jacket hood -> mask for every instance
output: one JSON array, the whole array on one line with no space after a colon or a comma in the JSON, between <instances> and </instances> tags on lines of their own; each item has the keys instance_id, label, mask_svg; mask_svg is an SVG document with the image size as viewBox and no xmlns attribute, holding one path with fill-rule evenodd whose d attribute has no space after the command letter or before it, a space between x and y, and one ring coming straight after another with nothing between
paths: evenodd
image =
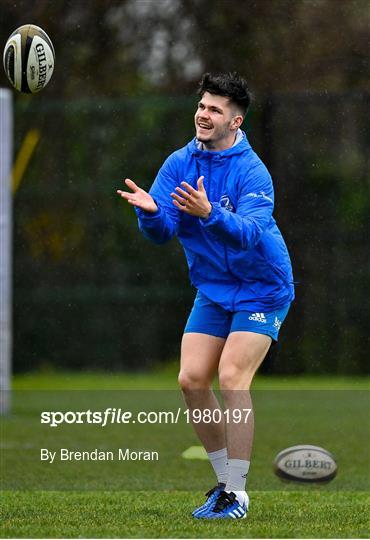
<instances>
[{"instance_id":1,"label":"jacket hood","mask_svg":"<svg viewBox=\"0 0 370 540\"><path fill-rule=\"evenodd\" d=\"M214 151L202 150L198 148L198 141L195 136L187 145L187 147L190 153L200 158L204 157L209 159L210 158L214 158L227 157L237 155L247 151L247 150L251 149L251 146L244 131L240 130L242 136L241 141L226 150L220 151Z\"/></svg>"}]
</instances>

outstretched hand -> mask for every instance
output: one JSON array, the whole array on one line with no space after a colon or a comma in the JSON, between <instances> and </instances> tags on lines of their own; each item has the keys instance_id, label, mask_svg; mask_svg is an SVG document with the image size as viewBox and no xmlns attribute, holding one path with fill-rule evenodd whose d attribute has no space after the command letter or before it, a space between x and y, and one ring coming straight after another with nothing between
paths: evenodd
<instances>
[{"instance_id":1,"label":"outstretched hand","mask_svg":"<svg viewBox=\"0 0 370 540\"><path fill-rule=\"evenodd\" d=\"M117 194L126 200L130 204L150 213L155 213L158 209L158 208L154 200L149 193L137 186L133 181L129 179L125 179L125 185L133 192L128 192L120 190L117 190Z\"/></svg>"},{"instance_id":2,"label":"outstretched hand","mask_svg":"<svg viewBox=\"0 0 370 540\"><path fill-rule=\"evenodd\" d=\"M176 193L171 193L174 205L179 209L184 212L191 215L203 218L208 218L212 209L212 205L209 201L203 184L204 176L201 176L197 181L198 190L194 189L191 185L186 182L181 182L183 189L179 187L175 188Z\"/></svg>"}]
</instances>

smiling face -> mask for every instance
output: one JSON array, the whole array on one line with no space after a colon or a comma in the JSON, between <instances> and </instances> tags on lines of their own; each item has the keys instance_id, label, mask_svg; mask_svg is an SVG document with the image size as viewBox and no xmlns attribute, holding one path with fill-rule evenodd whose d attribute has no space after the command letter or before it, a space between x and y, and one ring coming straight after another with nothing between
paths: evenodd
<instances>
[{"instance_id":1,"label":"smiling face","mask_svg":"<svg viewBox=\"0 0 370 540\"><path fill-rule=\"evenodd\" d=\"M206 150L217 151L221 151L231 147L235 140L236 132L243 121L243 117L228 97L216 95L205 92L198 104L198 107L194 117L196 132L196 137L198 141L202 142Z\"/></svg>"}]
</instances>

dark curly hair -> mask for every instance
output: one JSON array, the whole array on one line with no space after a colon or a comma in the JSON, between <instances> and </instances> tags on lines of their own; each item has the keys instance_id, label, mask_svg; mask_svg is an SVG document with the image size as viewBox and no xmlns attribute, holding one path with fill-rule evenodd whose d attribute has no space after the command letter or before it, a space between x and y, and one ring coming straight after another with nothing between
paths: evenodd
<instances>
[{"instance_id":1,"label":"dark curly hair","mask_svg":"<svg viewBox=\"0 0 370 540\"><path fill-rule=\"evenodd\" d=\"M216 74L206 73L202 76L197 93L201 98L206 91L212 94L228 97L240 110L245 117L251 101L251 94L248 88L246 81L235 72L225 73Z\"/></svg>"}]
</instances>

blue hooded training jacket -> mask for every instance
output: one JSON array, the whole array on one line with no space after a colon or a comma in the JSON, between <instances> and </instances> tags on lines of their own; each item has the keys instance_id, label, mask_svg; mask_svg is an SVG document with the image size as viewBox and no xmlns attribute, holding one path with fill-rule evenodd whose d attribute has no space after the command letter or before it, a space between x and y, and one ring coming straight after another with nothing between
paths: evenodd
<instances>
[{"instance_id":1,"label":"blue hooded training jacket","mask_svg":"<svg viewBox=\"0 0 370 540\"><path fill-rule=\"evenodd\" d=\"M176 235L184 248L189 268L190 279L193 285L212 301L231 311L271 311L289 304L294 299L294 290L291 264L286 245L273 217L274 195L271 177L265 166L250 146L245 133L241 132L241 142L226 150L218 152L200 150L195 139L169 156L159 171L150 192L158 207L157 213L148 213L136 208L140 229L147 238L158 244L164 243ZM213 210L207 219L198 218L182 212L175 207L170 194L184 180L197 190L197 178L204 175L204 186Z\"/></svg>"}]
</instances>

